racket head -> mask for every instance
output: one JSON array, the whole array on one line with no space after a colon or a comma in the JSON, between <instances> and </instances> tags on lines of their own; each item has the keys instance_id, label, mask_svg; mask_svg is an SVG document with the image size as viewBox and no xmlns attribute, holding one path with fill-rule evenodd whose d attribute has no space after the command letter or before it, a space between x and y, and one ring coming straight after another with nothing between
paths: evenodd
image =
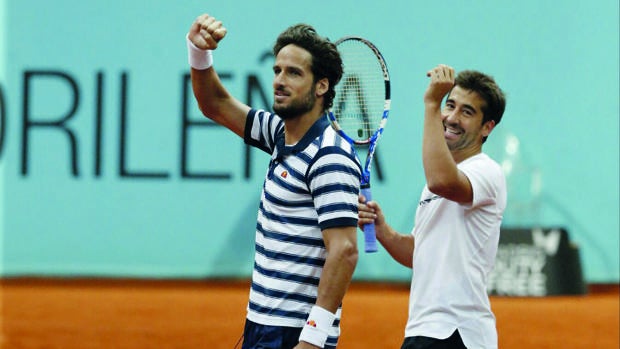
<instances>
[{"instance_id":1,"label":"racket head","mask_svg":"<svg viewBox=\"0 0 620 349\"><path fill-rule=\"evenodd\" d=\"M343 76L339 84L335 87L336 94L332 108L327 113L333 128L348 141L353 144L362 145L375 142L382 133L388 118L391 100L390 95L390 76L384 57L375 45L366 39L355 36L349 36L339 39L335 43L342 59L344 70Z\"/></svg>"}]
</instances>

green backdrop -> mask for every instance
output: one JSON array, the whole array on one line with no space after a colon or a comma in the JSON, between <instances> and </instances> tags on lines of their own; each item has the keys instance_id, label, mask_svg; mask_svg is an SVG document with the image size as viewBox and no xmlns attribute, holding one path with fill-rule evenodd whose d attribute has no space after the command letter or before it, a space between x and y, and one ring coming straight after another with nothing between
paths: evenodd
<instances>
[{"instance_id":1,"label":"green backdrop","mask_svg":"<svg viewBox=\"0 0 620 349\"><path fill-rule=\"evenodd\" d=\"M248 150L241 139L201 117L189 90L185 35L194 18L205 11L224 21L229 33L214 55L215 65L228 89L238 98L262 109L271 106L271 44L286 26L299 22L312 23L322 35L335 39L345 35L361 35L376 43L386 57L392 76L393 99L391 116L378 149L382 178L373 174L374 197L382 203L392 225L404 233L411 229L417 200L424 181L421 163L422 96L427 84L425 71L442 62L460 69L478 69L492 74L509 95L506 114L483 148L504 165L509 183L509 202L504 227L565 227L580 250L587 282L615 282L619 281L619 24L617 0L581 1L408 1L363 2L318 0L311 2L251 1L156 1L0 0L0 220L2 275L161 277L165 278L248 277L252 268L254 224L267 157L258 150ZM362 254L354 277L361 280L408 280L411 272L393 262L384 250L376 254Z\"/></svg>"}]
</instances>

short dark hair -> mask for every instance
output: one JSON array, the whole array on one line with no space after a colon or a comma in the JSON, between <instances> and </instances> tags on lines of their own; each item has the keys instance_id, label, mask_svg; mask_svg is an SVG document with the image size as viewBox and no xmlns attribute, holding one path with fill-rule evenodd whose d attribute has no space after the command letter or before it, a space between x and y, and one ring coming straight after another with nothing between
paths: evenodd
<instances>
[{"instance_id":1,"label":"short dark hair","mask_svg":"<svg viewBox=\"0 0 620 349\"><path fill-rule=\"evenodd\" d=\"M335 95L335 87L340 80L343 74L343 66L341 57L335 45L328 38L319 36L315 29L311 26L303 23L294 25L288 28L280 34L273 48L273 53L275 57L283 47L291 44L295 45L304 49L312 55L311 70L314 76L314 83L323 78L327 78L329 82L329 88L324 98L323 105L323 109L326 110L332 106Z\"/></svg>"}]
</instances>

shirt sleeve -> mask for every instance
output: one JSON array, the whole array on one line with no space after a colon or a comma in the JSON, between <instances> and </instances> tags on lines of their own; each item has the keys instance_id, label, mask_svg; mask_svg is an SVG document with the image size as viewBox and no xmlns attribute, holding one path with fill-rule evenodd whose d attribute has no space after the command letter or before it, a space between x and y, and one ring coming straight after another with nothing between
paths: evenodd
<instances>
[{"instance_id":1,"label":"shirt sleeve","mask_svg":"<svg viewBox=\"0 0 620 349\"><path fill-rule=\"evenodd\" d=\"M244 139L244 143L262 150L269 154L272 154L275 148L276 142L278 137L283 137L283 121L276 115L263 110L259 110L251 109L248 113L246 121Z\"/></svg>"},{"instance_id":2,"label":"shirt sleeve","mask_svg":"<svg viewBox=\"0 0 620 349\"><path fill-rule=\"evenodd\" d=\"M470 208L474 208L493 204L504 207L505 205L505 179L501 167L494 161L487 157L478 157L468 162L459 168L468 178L472 186L473 194L472 204L466 205Z\"/></svg>"},{"instance_id":3,"label":"shirt sleeve","mask_svg":"<svg viewBox=\"0 0 620 349\"><path fill-rule=\"evenodd\" d=\"M308 175L308 183L318 215L319 225L322 230L336 227L357 226L358 214L357 204L360 187L361 168L355 157L341 148L334 146L321 149L314 162L309 168Z\"/></svg>"}]
</instances>

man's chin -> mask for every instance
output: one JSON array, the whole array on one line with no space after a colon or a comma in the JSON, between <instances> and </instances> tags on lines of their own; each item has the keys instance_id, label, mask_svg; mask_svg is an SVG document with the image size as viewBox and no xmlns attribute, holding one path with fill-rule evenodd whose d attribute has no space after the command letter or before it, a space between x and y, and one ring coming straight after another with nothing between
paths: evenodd
<instances>
[{"instance_id":1,"label":"man's chin","mask_svg":"<svg viewBox=\"0 0 620 349\"><path fill-rule=\"evenodd\" d=\"M450 151L452 151L458 148L459 146L458 140L445 139L447 145Z\"/></svg>"},{"instance_id":2,"label":"man's chin","mask_svg":"<svg viewBox=\"0 0 620 349\"><path fill-rule=\"evenodd\" d=\"M296 117L296 115L292 113L285 109L281 109L273 108L274 112L283 120L285 120L292 119Z\"/></svg>"},{"instance_id":3,"label":"man's chin","mask_svg":"<svg viewBox=\"0 0 620 349\"><path fill-rule=\"evenodd\" d=\"M289 119L293 119L300 115L301 115L301 111L295 109L283 107L280 105L275 105L274 103L273 108L274 111L281 119L285 120Z\"/></svg>"}]
</instances>

